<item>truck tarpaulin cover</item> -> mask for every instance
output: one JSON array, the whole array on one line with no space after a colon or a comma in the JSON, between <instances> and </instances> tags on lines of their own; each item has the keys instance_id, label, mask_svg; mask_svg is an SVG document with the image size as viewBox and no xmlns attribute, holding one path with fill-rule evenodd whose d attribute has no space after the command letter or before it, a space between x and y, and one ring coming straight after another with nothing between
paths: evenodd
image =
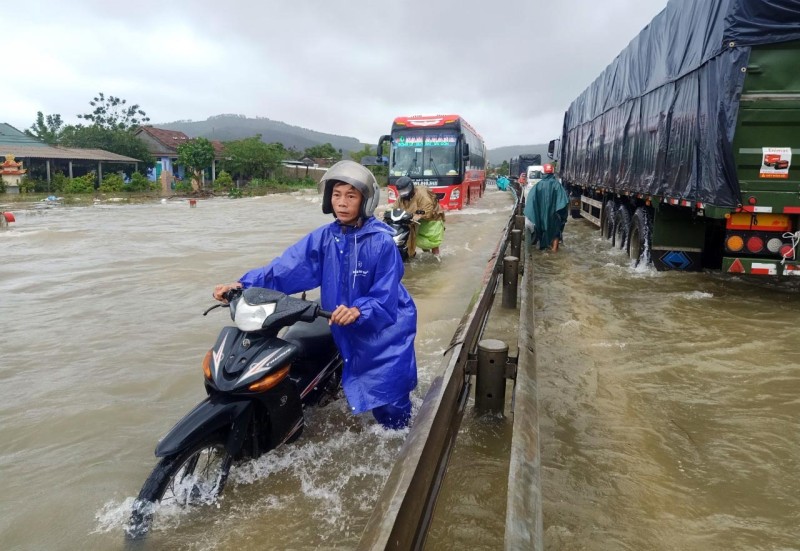
<instances>
[{"instance_id":1,"label":"truck tarpaulin cover","mask_svg":"<svg viewBox=\"0 0 800 551\"><path fill-rule=\"evenodd\" d=\"M670 0L667 5L572 104L566 113L562 140L561 175L566 182L601 186L611 190L688 199L725 207L734 207L742 203L731 145L751 46L800 39L800 0Z\"/></svg>"}]
</instances>

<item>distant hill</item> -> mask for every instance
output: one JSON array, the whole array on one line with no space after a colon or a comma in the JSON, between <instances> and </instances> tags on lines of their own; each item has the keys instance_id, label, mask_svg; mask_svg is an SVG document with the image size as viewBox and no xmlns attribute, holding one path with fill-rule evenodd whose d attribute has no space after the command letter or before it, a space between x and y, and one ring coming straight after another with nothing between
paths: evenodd
<instances>
[{"instance_id":1,"label":"distant hill","mask_svg":"<svg viewBox=\"0 0 800 551\"><path fill-rule=\"evenodd\" d=\"M210 117L204 121L178 121L153 125L159 128L181 131L191 138L202 137L212 140L225 141L239 140L261 134L263 141L267 143L280 142L287 148L293 147L301 151L313 146L329 143L336 149L341 149L347 158L347 152L360 150L364 147L356 138L324 133L291 125L266 118L248 118L242 115L225 114Z\"/></svg>"},{"instance_id":2,"label":"distant hill","mask_svg":"<svg viewBox=\"0 0 800 551\"><path fill-rule=\"evenodd\" d=\"M249 118L242 115L222 114L210 117L204 121L177 121L153 125L159 128L181 131L191 138L200 137L223 142L247 138L260 134L265 143L281 142L287 149L292 147L301 151L313 146L330 143L337 149L341 149L346 159L349 152L362 150L364 145L356 138L324 133L265 118ZM541 153L543 162L546 158L547 144L508 146L488 150L488 162L494 165L500 165L503 160L507 161L520 154L533 153Z\"/></svg>"},{"instance_id":3,"label":"distant hill","mask_svg":"<svg viewBox=\"0 0 800 551\"><path fill-rule=\"evenodd\" d=\"M506 146L488 150L488 162L495 166L502 164L503 160L507 161L522 154L540 154L542 157L542 163L547 162L548 159L547 154L548 144L537 144L535 145L524 145Z\"/></svg>"}]
</instances>

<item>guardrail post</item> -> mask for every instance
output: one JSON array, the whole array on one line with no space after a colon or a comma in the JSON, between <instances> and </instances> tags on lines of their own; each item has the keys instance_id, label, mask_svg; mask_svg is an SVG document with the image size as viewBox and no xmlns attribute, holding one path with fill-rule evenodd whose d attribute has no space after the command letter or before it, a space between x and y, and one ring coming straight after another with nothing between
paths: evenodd
<instances>
[{"instance_id":1,"label":"guardrail post","mask_svg":"<svg viewBox=\"0 0 800 551\"><path fill-rule=\"evenodd\" d=\"M514 229L522 231L525 227L525 216L523 215L515 215L514 220Z\"/></svg>"},{"instance_id":2,"label":"guardrail post","mask_svg":"<svg viewBox=\"0 0 800 551\"><path fill-rule=\"evenodd\" d=\"M511 230L509 239L510 245L510 255L521 259L521 254L522 230L518 229Z\"/></svg>"},{"instance_id":3,"label":"guardrail post","mask_svg":"<svg viewBox=\"0 0 800 551\"><path fill-rule=\"evenodd\" d=\"M503 282L502 305L505 308L516 308L517 302L517 292L519 272L519 257L511 256L504 257L503 272Z\"/></svg>"},{"instance_id":4,"label":"guardrail post","mask_svg":"<svg viewBox=\"0 0 800 551\"><path fill-rule=\"evenodd\" d=\"M483 339L478 344L478 354L475 393L475 409L480 413L503 413L505 402L505 388L506 384L505 371L508 355L508 345L497 339Z\"/></svg>"}]
</instances>

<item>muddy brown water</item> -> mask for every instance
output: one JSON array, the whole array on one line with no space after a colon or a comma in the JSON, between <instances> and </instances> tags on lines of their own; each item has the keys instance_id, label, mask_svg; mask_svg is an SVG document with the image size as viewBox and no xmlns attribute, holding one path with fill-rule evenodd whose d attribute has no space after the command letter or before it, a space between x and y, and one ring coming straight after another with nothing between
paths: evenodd
<instances>
[{"instance_id":1,"label":"muddy brown water","mask_svg":"<svg viewBox=\"0 0 800 551\"><path fill-rule=\"evenodd\" d=\"M800 550L800 363L798 317L800 285L707 274L660 273L634 268L584 221L570 221L559 254L535 253L536 349L538 364L545 550ZM132 501L155 462L152 452L157 440L203 396L200 361L226 319L223 313L202 318L214 283L234 280L246 269L265 263L303 234L327 220L313 192L251 199L200 201L193 210L184 202L17 211L17 223L0 234L0 474L0 550L124 549L122 533ZM191 512L163 511L157 528L140 549L354 549L405 435L379 430L369 416L351 417L342 401L311 414L306 432L296 444L237 467L220 504ZM408 265L404 281L419 307L417 407L439 369L441 357L475 291L509 214L509 195L490 190L477 206L449 216L441 264L425 256ZM502 549L509 419L477 416L468 405L426 549ZM514 315L495 318L492 337L511 338Z\"/></svg>"},{"instance_id":2,"label":"muddy brown water","mask_svg":"<svg viewBox=\"0 0 800 551\"><path fill-rule=\"evenodd\" d=\"M231 322L223 310L200 315L212 303L211 290L216 283L234 281L247 269L264 264L305 233L331 219L321 213L319 196L310 192L238 200L218 199L198 201L196 209L181 201L135 205L98 204L93 206L14 211L18 222L0 233L0 474L0 550L124 549L123 530L134 498L156 461L153 450L159 438L204 396L201 361L222 326ZM157 527L140 549L346 549L355 547L406 433L378 429L369 414L353 417L343 399L311 414L304 436L294 445L234 468L231 483L218 505L191 512L161 511ZM441 357L473 295L510 214L510 195L490 190L477 205L449 215L441 262L426 254L406 266L405 283L419 307L417 346L420 384L412 397L417 408L439 368Z\"/></svg>"}]
</instances>

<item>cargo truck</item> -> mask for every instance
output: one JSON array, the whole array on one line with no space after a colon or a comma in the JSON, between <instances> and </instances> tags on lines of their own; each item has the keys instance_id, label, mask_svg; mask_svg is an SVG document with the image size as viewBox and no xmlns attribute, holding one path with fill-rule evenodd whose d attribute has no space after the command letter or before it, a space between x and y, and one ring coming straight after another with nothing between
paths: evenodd
<instances>
[{"instance_id":1,"label":"cargo truck","mask_svg":"<svg viewBox=\"0 0 800 551\"><path fill-rule=\"evenodd\" d=\"M652 262L658 270L720 270L725 273L800 277L800 165L800 7L798 0L672 0L567 109L560 138L550 143L548 156L559 159L558 174L571 195L572 214L592 221L611 244L626 251L634 263Z\"/></svg>"},{"instance_id":2,"label":"cargo truck","mask_svg":"<svg viewBox=\"0 0 800 551\"><path fill-rule=\"evenodd\" d=\"M517 157L513 158L509 161L509 177L516 180L520 174L527 173L528 167L535 165L542 165L542 158L541 154L522 154Z\"/></svg>"}]
</instances>

